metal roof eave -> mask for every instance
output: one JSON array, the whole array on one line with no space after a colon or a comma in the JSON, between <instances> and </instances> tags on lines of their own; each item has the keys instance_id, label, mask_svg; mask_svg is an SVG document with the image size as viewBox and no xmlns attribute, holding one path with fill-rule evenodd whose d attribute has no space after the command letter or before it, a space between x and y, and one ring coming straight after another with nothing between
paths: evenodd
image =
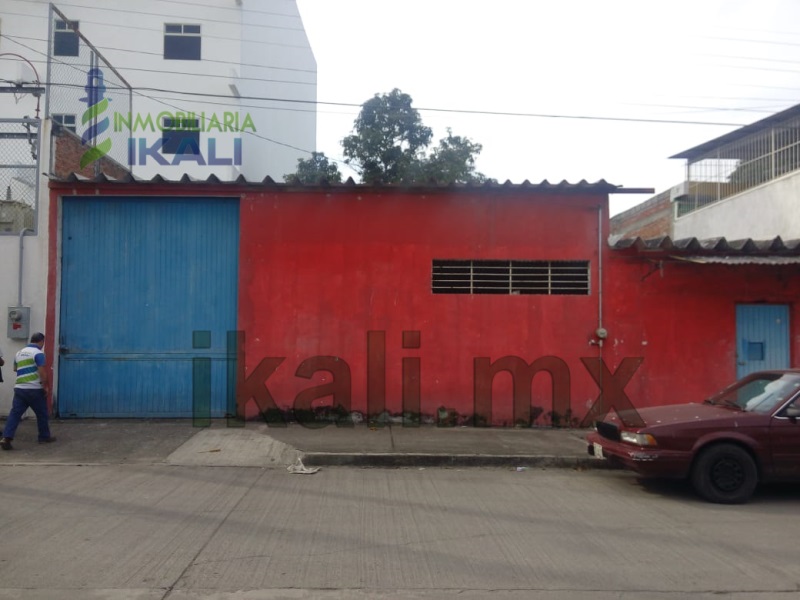
<instances>
[{"instance_id":1,"label":"metal roof eave","mask_svg":"<svg viewBox=\"0 0 800 600\"><path fill-rule=\"evenodd\" d=\"M743 257L754 258L783 257L800 257L800 240L782 240L781 236L766 240L756 240L749 238L728 241L725 237L699 239L695 237L673 240L668 236L645 239L639 237L610 240L609 244L613 251L650 258L666 258L698 261L702 258ZM795 264L792 262L768 261L769 264ZM728 261L728 264L749 264L745 261Z\"/></svg>"},{"instance_id":2,"label":"metal roof eave","mask_svg":"<svg viewBox=\"0 0 800 600\"><path fill-rule=\"evenodd\" d=\"M780 266L781 265L800 265L800 256L677 256L671 255L669 258L680 261L689 262L696 264L717 264L737 266L742 265Z\"/></svg>"},{"instance_id":3,"label":"metal roof eave","mask_svg":"<svg viewBox=\"0 0 800 600\"><path fill-rule=\"evenodd\" d=\"M740 128L669 157L671 159L681 158L691 160L707 154L711 151L743 138L756 132L761 131L795 117L800 116L800 103L785 110Z\"/></svg>"},{"instance_id":4,"label":"metal roof eave","mask_svg":"<svg viewBox=\"0 0 800 600\"><path fill-rule=\"evenodd\" d=\"M418 182L406 184L358 184L351 177L340 183L333 183L323 179L318 184L292 184L277 182L268 176L260 181L248 181L242 174L234 180L222 180L213 174L204 179L198 179L185 174L178 179L167 179L159 173L148 180L127 173L124 177L116 178L101 173L94 177L85 177L75 172L66 177L48 176L52 185L76 183L85 184L124 184L141 186L152 185L189 185L196 186L211 185L255 187L291 190L332 190L336 189L345 190L355 189L362 190L389 191L387 190L428 192L441 191L526 191L570 193L623 194L653 194L654 188L625 188L610 183L603 179L593 182L582 180L576 183L571 183L565 180L555 183L544 180L538 183L531 183L528 179L516 185L509 180L502 183L492 181L466 184L457 183L441 184L434 182Z\"/></svg>"}]
</instances>

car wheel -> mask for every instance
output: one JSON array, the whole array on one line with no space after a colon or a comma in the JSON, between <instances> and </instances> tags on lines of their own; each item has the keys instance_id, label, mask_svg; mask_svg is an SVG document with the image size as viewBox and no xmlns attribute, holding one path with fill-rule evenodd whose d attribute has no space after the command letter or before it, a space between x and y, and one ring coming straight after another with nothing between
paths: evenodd
<instances>
[{"instance_id":1,"label":"car wheel","mask_svg":"<svg viewBox=\"0 0 800 600\"><path fill-rule=\"evenodd\" d=\"M737 504L746 502L752 495L758 483L758 472L755 462L749 453L740 447L732 444L717 444L702 451L698 457L693 468L691 476L692 483L698 495L711 502L726 504Z\"/></svg>"}]
</instances>

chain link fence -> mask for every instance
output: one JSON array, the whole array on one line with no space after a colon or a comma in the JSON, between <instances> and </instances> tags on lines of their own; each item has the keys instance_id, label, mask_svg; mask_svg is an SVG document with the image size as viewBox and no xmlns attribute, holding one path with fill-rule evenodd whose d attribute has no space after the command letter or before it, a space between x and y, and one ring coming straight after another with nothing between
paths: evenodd
<instances>
[{"instance_id":1,"label":"chain link fence","mask_svg":"<svg viewBox=\"0 0 800 600\"><path fill-rule=\"evenodd\" d=\"M129 116L132 112L132 88L102 55L80 32L80 22L70 19L51 3L48 57L48 80L49 84L45 115L52 120L55 134L75 137L75 148L80 141L80 152L75 152L78 156L70 157L70 164L57 169L62 176L65 169L89 177L97 175L110 164L124 170L130 170L128 143L130 136ZM56 164L50 164L50 173L56 173ZM124 115L123 119L114 118L117 113ZM51 157L57 158L55 152L51 152Z\"/></svg>"},{"instance_id":2,"label":"chain link fence","mask_svg":"<svg viewBox=\"0 0 800 600\"><path fill-rule=\"evenodd\" d=\"M39 120L22 118L20 119L0 119L0 235L17 235L25 229L36 231L36 221L38 190Z\"/></svg>"}]
</instances>

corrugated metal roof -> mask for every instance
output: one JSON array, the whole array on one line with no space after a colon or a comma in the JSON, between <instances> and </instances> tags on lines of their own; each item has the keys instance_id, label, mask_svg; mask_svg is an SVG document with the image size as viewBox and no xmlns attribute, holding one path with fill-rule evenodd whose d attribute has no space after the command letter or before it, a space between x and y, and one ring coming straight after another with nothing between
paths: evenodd
<instances>
[{"instance_id":1,"label":"corrugated metal roof","mask_svg":"<svg viewBox=\"0 0 800 600\"><path fill-rule=\"evenodd\" d=\"M716 264L739 265L783 265L800 264L800 256L684 256L673 256L679 260L701 264Z\"/></svg>"},{"instance_id":2,"label":"corrugated metal roof","mask_svg":"<svg viewBox=\"0 0 800 600\"><path fill-rule=\"evenodd\" d=\"M260 181L248 181L242 174L236 180L222 180L212 174L205 179L197 179L185 174L179 179L168 179L159 174L150 179L143 179L129 174L123 178L114 178L101 173L91 179L73 172L69 177L61 178L51 176L50 180L55 183L101 183L146 185L150 184L169 185L218 185L263 187L281 189L365 189L432 191L463 190L478 191L482 190L497 191L540 191L566 193L635 194L653 193L653 188L625 188L610 183L602 179L593 183L583 180L576 183L570 183L565 180L555 183L544 180L538 183L531 183L528 179L517 185L508 180L503 183L489 182L478 184L438 184L434 182L423 182L408 184L358 184L351 177L341 183L332 183L324 180L317 184L289 184L275 181L269 176Z\"/></svg>"},{"instance_id":3,"label":"corrugated metal roof","mask_svg":"<svg viewBox=\"0 0 800 600\"><path fill-rule=\"evenodd\" d=\"M667 257L698 262L714 262L730 264L794 264L795 261L782 261L770 260L755 263L755 259L771 259L781 257L800 257L800 239L784 241L781 237L766 240L740 239L730 241L723 237L702 239L696 237L674 240L667 236L657 238L645 239L640 237L611 240L610 245L615 250L645 256ZM723 258L736 260L719 260ZM709 260L712 256L716 261ZM744 258L749 260L739 260Z\"/></svg>"}]
</instances>

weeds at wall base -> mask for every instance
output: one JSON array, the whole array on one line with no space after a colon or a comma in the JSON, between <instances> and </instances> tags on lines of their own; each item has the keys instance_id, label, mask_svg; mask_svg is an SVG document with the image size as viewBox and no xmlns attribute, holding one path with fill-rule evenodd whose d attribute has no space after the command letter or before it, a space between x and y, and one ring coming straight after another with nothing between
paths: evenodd
<instances>
[{"instance_id":1,"label":"weeds at wall base","mask_svg":"<svg viewBox=\"0 0 800 600\"><path fill-rule=\"evenodd\" d=\"M529 420L521 419L490 422L485 415L460 413L454 409L443 406L439 407L435 414L406 412L402 413L391 413L386 411L377 415L369 416L357 411L349 412L341 406L332 407L326 406L313 409L293 409L285 410L273 408L261 412L246 420L264 422L270 427L285 427L290 424L296 424L313 429L319 429L333 425L337 427L353 427L358 424L365 423L372 429L379 429L388 426L416 427L425 426L435 426L444 428L463 427L487 428L492 427L511 428L579 428L579 421L569 409L562 414L554 411L546 411L541 407L532 407Z\"/></svg>"}]
</instances>

